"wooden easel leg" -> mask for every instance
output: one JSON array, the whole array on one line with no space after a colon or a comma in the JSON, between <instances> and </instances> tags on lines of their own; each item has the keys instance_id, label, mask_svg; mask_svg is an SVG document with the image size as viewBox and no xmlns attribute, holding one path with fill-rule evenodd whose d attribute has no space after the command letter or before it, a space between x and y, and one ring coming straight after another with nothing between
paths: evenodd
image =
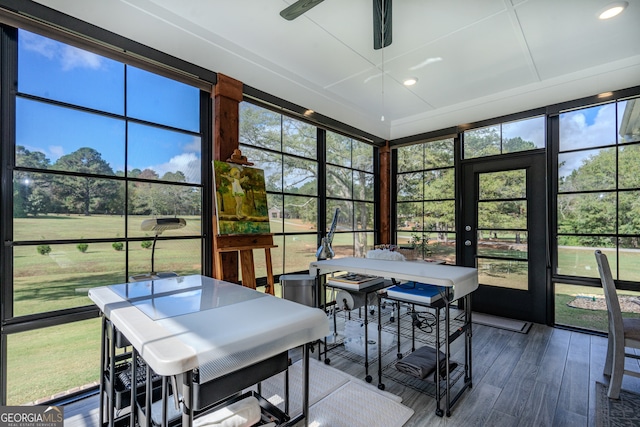
<instances>
[{"instance_id":1,"label":"wooden easel leg","mask_svg":"<svg viewBox=\"0 0 640 427\"><path fill-rule=\"evenodd\" d=\"M272 260L270 250L270 248L265 248L265 254L267 274L267 283L268 283L267 287L266 292L274 296L274 280L272 268Z\"/></svg>"},{"instance_id":2,"label":"wooden easel leg","mask_svg":"<svg viewBox=\"0 0 640 427\"><path fill-rule=\"evenodd\" d=\"M253 250L240 250L240 254L242 277L242 282L243 286L248 287L252 289L256 289L256 281L254 263Z\"/></svg>"},{"instance_id":3,"label":"wooden easel leg","mask_svg":"<svg viewBox=\"0 0 640 427\"><path fill-rule=\"evenodd\" d=\"M224 280L222 253L223 252L218 252L215 254L214 273L214 278L218 279L219 280Z\"/></svg>"}]
</instances>

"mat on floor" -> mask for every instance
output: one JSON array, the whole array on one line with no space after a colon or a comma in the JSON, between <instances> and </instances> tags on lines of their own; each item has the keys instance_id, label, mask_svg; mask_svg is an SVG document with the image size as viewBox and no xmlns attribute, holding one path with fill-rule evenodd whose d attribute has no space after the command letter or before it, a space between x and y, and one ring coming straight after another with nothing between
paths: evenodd
<instances>
[{"instance_id":1,"label":"mat on floor","mask_svg":"<svg viewBox=\"0 0 640 427\"><path fill-rule=\"evenodd\" d=\"M640 395L629 391L623 390L620 391L620 398L617 400L608 398L607 394L608 390L608 386L597 381L595 385L596 391L596 421L595 425L598 427L629 426L640 426Z\"/></svg>"},{"instance_id":2,"label":"mat on floor","mask_svg":"<svg viewBox=\"0 0 640 427\"><path fill-rule=\"evenodd\" d=\"M402 404L400 397L381 390L372 385L316 360L310 360L309 389L310 414L309 425L316 427L402 427L414 413L412 409ZM301 362L296 362L289 369L290 391L290 405L289 414L294 416L301 412L302 390L302 375ZM263 382L261 392L262 396L281 409L284 409L284 374L281 373Z\"/></svg>"},{"instance_id":3,"label":"mat on floor","mask_svg":"<svg viewBox=\"0 0 640 427\"><path fill-rule=\"evenodd\" d=\"M530 330L532 323L519 320L506 318L480 313L473 312L472 317L472 323L504 329L525 334Z\"/></svg>"}]
</instances>

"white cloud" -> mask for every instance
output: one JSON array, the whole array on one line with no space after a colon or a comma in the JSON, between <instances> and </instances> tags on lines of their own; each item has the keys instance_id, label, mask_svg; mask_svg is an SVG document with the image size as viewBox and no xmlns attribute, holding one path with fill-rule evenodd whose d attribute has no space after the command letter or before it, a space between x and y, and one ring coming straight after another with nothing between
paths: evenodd
<instances>
[{"instance_id":1,"label":"white cloud","mask_svg":"<svg viewBox=\"0 0 640 427\"><path fill-rule=\"evenodd\" d=\"M32 51L37 53L50 59L53 59L57 43L52 40L42 37L32 33L26 32L22 32L20 40L26 50Z\"/></svg>"},{"instance_id":2,"label":"white cloud","mask_svg":"<svg viewBox=\"0 0 640 427\"><path fill-rule=\"evenodd\" d=\"M199 183L201 182L200 176L201 174L201 160L196 154L191 152L192 153L185 153L172 157L168 162L158 165L148 167L148 168L156 171L161 178L166 172L175 172L182 171L186 177L188 182Z\"/></svg>"},{"instance_id":3,"label":"white cloud","mask_svg":"<svg viewBox=\"0 0 640 427\"><path fill-rule=\"evenodd\" d=\"M583 148L596 147L615 143L616 139L615 104L609 104L598 107L591 107L598 109L592 120L589 119L589 113L594 113L592 109L576 111L562 114L560 124L560 150L565 151ZM559 159L564 164L559 171L559 176L567 176L574 170L580 167L589 156L597 154L598 149L560 154Z\"/></svg>"},{"instance_id":4,"label":"white cloud","mask_svg":"<svg viewBox=\"0 0 640 427\"><path fill-rule=\"evenodd\" d=\"M196 153L200 153L201 151L201 139L197 137L193 137L192 141L184 147L184 151L187 152Z\"/></svg>"},{"instance_id":5,"label":"white cloud","mask_svg":"<svg viewBox=\"0 0 640 427\"><path fill-rule=\"evenodd\" d=\"M531 141L539 148L543 148L545 145L545 134L544 117L538 117L538 118L522 120L513 122L505 123L502 127L503 139L508 139L518 137L525 141Z\"/></svg>"},{"instance_id":6,"label":"white cloud","mask_svg":"<svg viewBox=\"0 0 640 427\"><path fill-rule=\"evenodd\" d=\"M99 69L102 65L102 58L95 54L70 46L64 46L60 51L60 58L63 70L67 71L76 68L80 68Z\"/></svg>"},{"instance_id":7,"label":"white cloud","mask_svg":"<svg viewBox=\"0 0 640 427\"><path fill-rule=\"evenodd\" d=\"M58 60L63 70L68 71L77 68L99 69L102 65L102 58L95 54L67 45L63 44L47 38L31 33L25 31L21 36L21 42L24 49L34 52L45 57L50 60Z\"/></svg>"},{"instance_id":8,"label":"white cloud","mask_svg":"<svg viewBox=\"0 0 640 427\"><path fill-rule=\"evenodd\" d=\"M607 104L598 108L596 115L590 123L584 110L581 110L562 114L560 125L560 150L565 151L575 149L599 146L615 143L616 132L615 113L615 104Z\"/></svg>"},{"instance_id":9,"label":"white cloud","mask_svg":"<svg viewBox=\"0 0 640 427\"><path fill-rule=\"evenodd\" d=\"M56 161L56 160L64 155L64 148L61 146L49 146L48 148L50 155L51 161Z\"/></svg>"}]
</instances>

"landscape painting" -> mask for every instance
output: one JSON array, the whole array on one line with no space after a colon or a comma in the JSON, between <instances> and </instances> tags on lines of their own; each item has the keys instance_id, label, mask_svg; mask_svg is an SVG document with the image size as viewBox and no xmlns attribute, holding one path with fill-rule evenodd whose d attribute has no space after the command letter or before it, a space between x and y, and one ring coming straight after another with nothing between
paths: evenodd
<instances>
[{"instance_id":1,"label":"landscape painting","mask_svg":"<svg viewBox=\"0 0 640 427\"><path fill-rule=\"evenodd\" d=\"M215 189L215 196L217 211L218 235L249 234L261 234L270 233L270 224L268 214L266 187L263 170L227 162L213 161Z\"/></svg>"}]
</instances>

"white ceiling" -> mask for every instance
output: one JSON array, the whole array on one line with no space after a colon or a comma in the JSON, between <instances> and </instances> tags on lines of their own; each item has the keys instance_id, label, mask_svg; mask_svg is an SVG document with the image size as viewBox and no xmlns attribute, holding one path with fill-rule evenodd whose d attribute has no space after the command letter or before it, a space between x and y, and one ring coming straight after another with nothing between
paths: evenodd
<instances>
[{"instance_id":1,"label":"white ceiling","mask_svg":"<svg viewBox=\"0 0 640 427\"><path fill-rule=\"evenodd\" d=\"M640 85L640 0L628 0L629 5L623 14L607 21L599 21L595 14L612 0L396 0L393 4L393 43L383 50L373 50L372 0L326 0L292 22L284 19L278 14L294 0L36 0L42 4L205 68L229 76L253 87L385 139L395 139L624 88ZM402 85L403 78L418 77L418 84L410 88Z\"/></svg>"}]
</instances>

